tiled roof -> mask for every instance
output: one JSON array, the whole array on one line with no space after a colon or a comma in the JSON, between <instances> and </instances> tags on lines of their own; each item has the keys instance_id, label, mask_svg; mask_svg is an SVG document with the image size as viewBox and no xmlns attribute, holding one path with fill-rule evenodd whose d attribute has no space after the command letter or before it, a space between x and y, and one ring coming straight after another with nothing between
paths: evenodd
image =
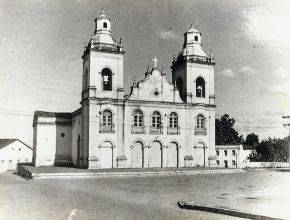
<instances>
[{"instance_id":1,"label":"tiled roof","mask_svg":"<svg viewBox=\"0 0 290 220\"><path fill-rule=\"evenodd\" d=\"M20 142L32 150L33 149L26 144L20 140L18 139L0 139L0 149L1 149L16 141L19 141Z\"/></svg>"},{"instance_id":2,"label":"tiled roof","mask_svg":"<svg viewBox=\"0 0 290 220\"><path fill-rule=\"evenodd\" d=\"M35 111L34 116L35 117L40 117L38 116L47 117L57 117L68 118L72 118L72 113L55 112L49 112L39 111Z\"/></svg>"}]
</instances>

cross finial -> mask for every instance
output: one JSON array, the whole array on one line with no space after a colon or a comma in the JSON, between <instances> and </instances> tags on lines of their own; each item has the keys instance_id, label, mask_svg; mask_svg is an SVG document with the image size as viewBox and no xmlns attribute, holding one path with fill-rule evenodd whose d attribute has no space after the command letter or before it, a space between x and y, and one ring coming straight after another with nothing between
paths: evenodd
<instances>
[{"instance_id":1,"label":"cross finial","mask_svg":"<svg viewBox=\"0 0 290 220\"><path fill-rule=\"evenodd\" d=\"M159 62L159 61L156 57L155 55L154 59L151 60L154 62L154 67L156 70L157 66L157 62Z\"/></svg>"},{"instance_id":2,"label":"cross finial","mask_svg":"<svg viewBox=\"0 0 290 220\"><path fill-rule=\"evenodd\" d=\"M104 14L104 9L102 7L102 12L100 13Z\"/></svg>"}]
</instances>

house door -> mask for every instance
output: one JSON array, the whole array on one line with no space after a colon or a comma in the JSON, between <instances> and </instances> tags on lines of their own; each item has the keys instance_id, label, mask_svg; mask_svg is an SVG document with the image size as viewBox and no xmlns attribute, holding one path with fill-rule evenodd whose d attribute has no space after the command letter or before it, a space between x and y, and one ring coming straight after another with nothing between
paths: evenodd
<instances>
[{"instance_id":1,"label":"house door","mask_svg":"<svg viewBox=\"0 0 290 220\"><path fill-rule=\"evenodd\" d=\"M178 147L176 143L170 143L167 149L167 167L178 167Z\"/></svg>"},{"instance_id":2,"label":"house door","mask_svg":"<svg viewBox=\"0 0 290 220\"><path fill-rule=\"evenodd\" d=\"M161 161L162 163L161 154L162 146L159 141L154 141L150 147L149 150L149 167L161 167Z\"/></svg>"},{"instance_id":3,"label":"house door","mask_svg":"<svg viewBox=\"0 0 290 220\"><path fill-rule=\"evenodd\" d=\"M15 169L13 165L13 160L9 160L8 167L7 171L8 170L14 170Z\"/></svg>"},{"instance_id":4,"label":"house door","mask_svg":"<svg viewBox=\"0 0 290 220\"><path fill-rule=\"evenodd\" d=\"M225 160L224 162L225 168L228 168L228 161Z\"/></svg>"},{"instance_id":5,"label":"house door","mask_svg":"<svg viewBox=\"0 0 290 220\"><path fill-rule=\"evenodd\" d=\"M142 168L143 166L143 146L141 142L135 142L131 147L131 167L134 168Z\"/></svg>"},{"instance_id":6,"label":"house door","mask_svg":"<svg viewBox=\"0 0 290 220\"><path fill-rule=\"evenodd\" d=\"M197 143L194 147L194 163L196 167L204 167L205 165L205 147L203 143Z\"/></svg>"},{"instance_id":7,"label":"house door","mask_svg":"<svg viewBox=\"0 0 290 220\"><path fill-rule=\"evenodd\" d=\"M113 150L112 152L113 147L111 143L109 142L105 142L101 144L99 148L99 160L100 168L113 168Z\"/></svg>"}]
</instances>

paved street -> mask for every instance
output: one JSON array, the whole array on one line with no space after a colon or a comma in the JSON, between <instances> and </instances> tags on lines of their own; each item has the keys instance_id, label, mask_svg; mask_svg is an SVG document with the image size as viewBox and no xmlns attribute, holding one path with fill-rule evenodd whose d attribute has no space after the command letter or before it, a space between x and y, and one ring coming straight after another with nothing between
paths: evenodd
<instances>
[{"instance_id":1,"label":"paved street","mask_svg":"<svg viewBox=\"0 0 290 220\"><path fill-rule=\"evenodd\" d=\"M112 178L96 179L62 179L32 180L28 181L10 173L0 173L0 219L67 219L72 211L76 209L75 214L72 219L239 219L233 217L197 211L181 210L176 205L177 201L182 200L199 204L237 209L275 217L287 218L290 214L289 206L290 202L290 172L286 171L264 170L235 174L220 174L185 176Z\"/></svg>"}]
</instances>

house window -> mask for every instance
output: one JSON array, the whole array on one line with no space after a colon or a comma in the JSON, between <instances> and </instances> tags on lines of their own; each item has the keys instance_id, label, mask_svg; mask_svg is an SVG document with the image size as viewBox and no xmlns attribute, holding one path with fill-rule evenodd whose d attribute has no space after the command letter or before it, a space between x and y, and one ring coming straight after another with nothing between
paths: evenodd
<instances>
[{"instance_id":1,"label":"house window","mask_svg":"<svg viewBox=\"0 0 290 220\"><path fill-rule=\"evenodd\" d=\"M28 159L25 159L25 162L28 162Z\"/></svg>"},{"instance_id":2,"label":"house window","mask_svg":"<svg viewBox=\"0 0 290 220\"><path fill-rule=\"evenodd\" d=\"M196 128L199 129L204 129L205 127L205 120L204 116L200 114L200 115L197 116L197 123Z\"/></svg>"},{"instance_id":3,"label":"house window","mask_svg":"<svg viewBox=\"0 0 290 220\"><path fill-rule=\"evenodd\" d=\"M220 163L220 161L218 160L216 162L218 166Z\"/></svg>"},{"instance_id":4,"label":"house window","mask_svg":"<svg viewBox=\"0 0 290 220\"><path fill-rule=\"evenodd\" d=\"M102 120L100 124L100 132L107 132L111 133L114 132L114 126L112 122L112 112L109 110L104 110L102 116Z\"/></svg>"},{"instance_id":5,"label":"house window","mask_svg":"<svg viewBox=\"0 0 290 220\"><path fill-rule=\"evenodd\" d=\"M204 98L205 96L205 81L202 77L198 77L196 80L196 97L199 97Z\"/></svg>"},{"instance_id":6,"label":"house window","mask_svg":"<svg viewBox=\"0 0 290 220\"><path fill-rule=\"evenodd\" d=\"M235 166L236 165L236 161L234 160L232 160L232 165Z\"/></svg>"},{"instance_id":7,"label":"house window","mask_svg":"<svg viewBox=\"0 0 290 220\"><path fill-rule=\"evenodd\" d=\"M1 160L1 161L2 166L5 162L5 160Z\"/></svg>"},{"instance_id":8,"label":"house window","mask_svg":"<svg viewBox=\"0 0 290 220\"><path fill-rule=\"evenodd\" d=\"M227 150L224 150L224 155L227 156Z\"/></svg>"},{"instance_id":9,"label":"house window","mask_svg":"<svg viewBox=\"0 0 290 220\"><path fill-rule=\"evenodd\" d=\"M104 68L106 69L103 69L101 73L102 77L102 89L105 91L112 91L112 71L108 68Z\"/></svg>"},{"instance_id":10,"label":"house window","mask_svg":"<svg viewBox=\"0 0 290 220\"><path fill-rule=\"evenodd\" d=\"M173 112L172 112L169 117L169 127L172 128L177 128L178 126L178 117L177 113Z\"/></svg>"},{"instance_id":11,"label":"house window","mask_svg":"<svg viewBox=\"0 0 290 220\"><path fill-rule=\"evenodd\" d=\"M107 110L106 109L103 113L103 119L102 117L103 121L102 125L103 124L105 126L111 126L112 124L112 115L111 111Z\"/></svg>"},{"instance_id":12,"label":"house window","mask_svg":"<svg viewBox=\"0 0 290 220\"><path fill-rule=\"evenodd\" d=\"M161 116L159 112L155 111L152 116L152 127L155 128L160 128L161 126Z\"/></svg>"},{"instance_id":13,"label":"house window","mask_svg":"<svg viewBox=\"0 0 290 220\"><path fill-rule=\"evenodd\" d=\"M105 21L103 24L103 28L107 28L107 23Z\"/></svg>"},{"instance_id":14,"label":"house window","mask_svg":"<svg viewBox=\"0 0 290 220\"><path fill-rule=\"evenodd\" d=\"M216 155L219 156L219 150L216 150Z\"/></svg>"},{"instance_id":15,"label":"house window","mask_svg":"<svg viewBox=\"0 0 290 220\"><path fill-rule=\"evenodd\" d=\"M198 41L198 36L195 36L194 40L195 38L195 41Z\"/></svg>"},{"instance_id":16,"label":"house window","mask_svg":"<svg viewBox=\"0 0 290 220\"><path fill-rule=\"evenodd\" d=\"M134 120L133 122L134 126L141 127L139 126L143 126L143 114L141 110L137 109L138 110L134 110L133 115L133 120Z\"/></svg>"},{"instance_id":17,"label":"house window","mask_svg":"<svg viewBox=\"0 0 290 220\"><path fill-rule=\"evenodd\" d=\"M236 154L235 150L232 150L232 156L235 156Z\"/></svg>"}]
</instances>

